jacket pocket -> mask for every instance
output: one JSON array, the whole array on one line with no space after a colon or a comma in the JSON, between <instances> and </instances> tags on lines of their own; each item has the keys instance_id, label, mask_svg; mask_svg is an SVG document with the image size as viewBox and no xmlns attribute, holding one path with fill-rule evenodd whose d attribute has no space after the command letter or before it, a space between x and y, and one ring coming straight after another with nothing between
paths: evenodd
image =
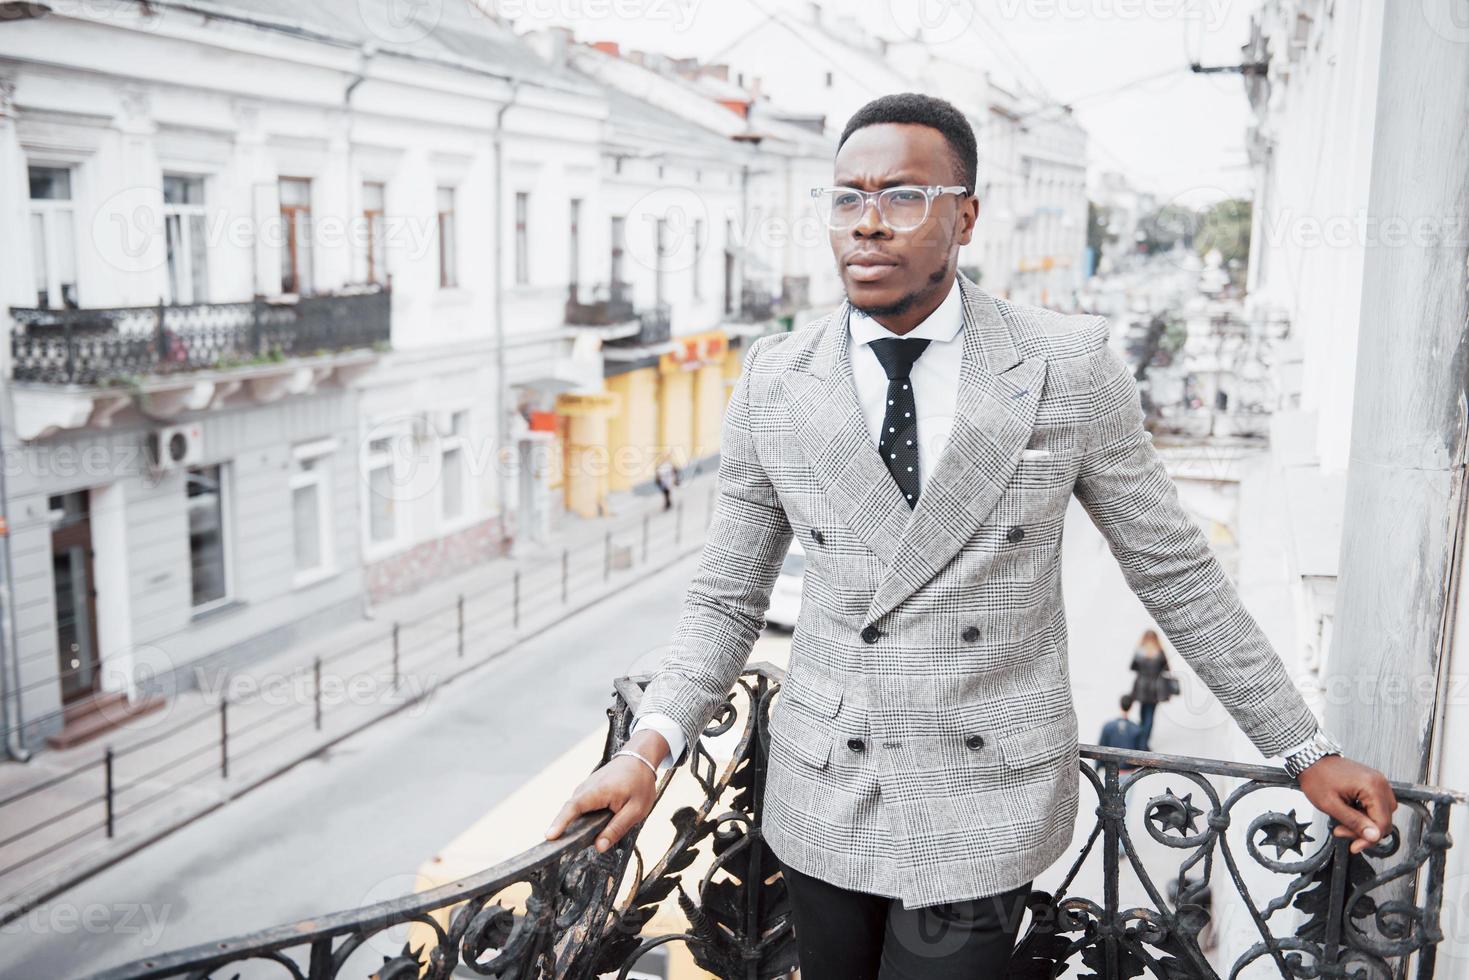
<instances>
[{"instance_id":1,"label":"jacket pocket","mask_svg":"<svg viewBox=\"0 0 1469 980\"><path fill-rule=\"evenodd\" d=\"M806 669L796 668L787 671L781 686L780 698L804 705L813 713L822 717L835 717L838 713L844 697L844 690L841 684Z\"/></svg>"},{"instance_id":2,"label":"jacket pocket","mask_svg":"<svg viewBox=\"0 0 1469 980\"><path fill-rule=\"evenodd\" d=\"M1058 770L1062 761L1073 760L1079 751L1077 718L1073 710L1044 723L1016 730L998 737L1000 753L1008 769L1027 775L1050 774L1052 770Z\"/></svg>"},{"instance_id":3,"label":"jacket pocket","mask_svg":"<svg viewBox=\"0 0 1469 980\"><path fill-rule=\"evenodd\" d=\"M782 694L781 703L772 715L770 723L770 736L772 748L790 754L812 768L824 769L828 766L835 737L834 725L813 714L813 709L802 702L788 699Z\"/></svg>"}]
</instances>

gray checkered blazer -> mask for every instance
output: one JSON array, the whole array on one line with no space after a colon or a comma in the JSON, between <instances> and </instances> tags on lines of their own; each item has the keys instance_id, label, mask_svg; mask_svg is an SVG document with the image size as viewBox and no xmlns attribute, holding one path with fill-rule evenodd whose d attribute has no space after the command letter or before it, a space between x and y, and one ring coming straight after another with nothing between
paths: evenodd
<instances>
[{"instance_id":1,"label":"gray checkered blazer","mask_svg":"<svg viewBox=\"0 0 1469 980\"><path fill-rule=\"evenodd\" d=\"M871 440L858 404L847 347L848 304L792 333L761 338L749 350L723 422L717 501L698 572L689 587L669 652L645 690L638 715L661 711L678 722L690 747L729 693L763 627L771 590L793 535L799 535L807 558L803 594L785 681L772 713L763 823L767 842L783 863L841 886L894 897L910 908L998 893L1035 878L1069 847L1078 806L1078 731L1070 684L1061 582L1061 530L1073 492L1107 539L1128 583L1165 634L1263 754L1270 757L1314 734L1318 724L1189 515L1145 431L1136 384L1128 367L1109 347L1104 317L1061 314L995 299L961 276L964 303L963 364L951 434L914 509L907 506Z\"/></svg>"}]
</instances>

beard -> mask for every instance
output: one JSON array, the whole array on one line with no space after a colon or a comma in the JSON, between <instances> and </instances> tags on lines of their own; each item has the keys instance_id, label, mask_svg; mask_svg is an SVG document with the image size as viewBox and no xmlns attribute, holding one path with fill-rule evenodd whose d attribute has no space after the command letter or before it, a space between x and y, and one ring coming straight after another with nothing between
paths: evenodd
<instances>
[{"instance_id":1,"label":"beard","mask_svg":"<svg viewBox=\"0 0 1469 980\"><path fill-rule=\"evenodd\" d=\"M902 315L923 299L932 295L947 279L947 268L941 267L929 275L926 285L922 288L908 292L892 302L885 304L859 305L853 301L852 307L869 317L896 316Z\"/></svg>"}]
</instances>

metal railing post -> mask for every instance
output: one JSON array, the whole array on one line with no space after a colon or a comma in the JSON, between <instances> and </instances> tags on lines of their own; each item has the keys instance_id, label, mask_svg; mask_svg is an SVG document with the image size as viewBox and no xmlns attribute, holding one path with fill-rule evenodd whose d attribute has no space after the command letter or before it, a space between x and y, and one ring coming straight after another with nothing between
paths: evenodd
<instances>
[{"instance_id":1,"label":"metal railing post","mask_svg":"<svg viewBox=\"0 0 1469 980\"><path fill-rule=\"evenodd\" d=\"M392 636L392 690L396 692L399 686L400 676L400 623L394 622Z\"/></svg>"},{"instance_id":2,"label":"metal railing post","mask_svg":"<svg viewBox=\"0 0 1469 980\"><path fill-rule=\"evenodd\" d=\"M561 599L564 606L568 601L569 556L569 548L563 547L561 563Z\"/></svg>"},{"instance_id":3,"label":"metal railing post","mask_svg":"<svg viewBox=\"0 0 1469 980\"><path fill-rule=\"evenodd\" d=\"M521 572L518 567L513 574L512 623L513 628L518 629L520 625L521 576Z\"/></svg>"},{"instance_id":4,"label":"metal railing post","mask_svg":"<svg viewBox=\"0 0 1469 980\"><path fill-rule=\"evenodd\" d=\"M644 513L642 523L642 559L645 564L648 560L649 538L649 530L650 514Z\"/></svg>"},{"instance_id":5,"label":"metal railing post","mask_svg":"<svg viewBox=\"0 0 1469 980\"><path fill-rule=\"evenodd\" d=\"M683 518L684 510L682 498L677 504L675 510L675 547L681 547L682 541Z\"/></svg>"},{"instance_id":6,"label":"metal railing post","mask_svg":"<svg viewBox=\"0 0 1469 980\"><path fill-rule=\"evenodd\" d=\"M461 659L464 655L465 649L465 614L464 616L465 603L463 594L459 594L457 600L457 654Z\"/></svg>"},{"instance_id":7,"label":"metal railing post","mask_svg":"<svg viewBox=\"0 0 1469 980\"><path fill-rule=\"evenodd\" d=\"M611 557L611 548L612 536L611 531L606 531L604 539L604 583L610 579Z\"/></svg>"},{"instance_id":8,"label":"metal railing post","mask_svg":"<svg viewBox=\"0 0 1469 980\"><path fill-rule=\"evenodd\" d=\"M320 656L316 656L313 663L314 683L314 726L316 731L322 731L322 691L321 660Z\"/></svg>"},{"instance_id":9,"label":"metal railing post","mask_svg":"<svg viewBox=\"0 0 1469 980\"><path fill-rule=\"evenodd\" d=\"M226 697L221 697L220 704L220 742L221 764L221 779L228 779L229 771L227 713L228 702Z\"/></svg>"},{"instance_id":10,"label":"metal railing post","mask_svg":"<svg viewBox=\"0 0 1469 980\"><path fill-rule=\"evenodd\" d=\"M114 755L112 745L106 746L104 758L105 780L105 798L106 836L109 840L114 837L115 827L114 823L115 815L114 786Z\"/></svg>"}]
</instances>

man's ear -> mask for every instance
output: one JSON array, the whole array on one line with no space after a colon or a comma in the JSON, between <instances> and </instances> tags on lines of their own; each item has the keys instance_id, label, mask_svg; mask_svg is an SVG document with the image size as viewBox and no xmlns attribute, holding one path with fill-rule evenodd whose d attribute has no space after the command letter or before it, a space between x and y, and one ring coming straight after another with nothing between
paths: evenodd
<instances>
[{"instance_id":1,"label":"man's ear","mask_svg":"<svg viewBox=\"0 0 1469 980\"><path fill-rule=\"evenodd\" d=\"M960 245L966 245L970 244L974 230L977 224L979 209L979 200L976 195L965 199L961 205L959 217L961 222L958 239Z\"/></svg>"}]
</instances>

